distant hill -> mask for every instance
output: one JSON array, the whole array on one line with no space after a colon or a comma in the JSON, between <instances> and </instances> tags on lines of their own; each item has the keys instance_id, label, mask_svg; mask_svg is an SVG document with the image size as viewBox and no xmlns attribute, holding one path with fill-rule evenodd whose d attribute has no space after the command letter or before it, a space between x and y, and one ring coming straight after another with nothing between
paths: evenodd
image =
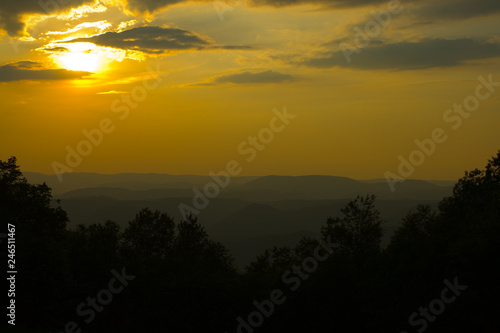
<instances>
[{"instance_id":1,"label":"distant hill","mask_svg":"<svg viewBox=\"0 0 500 333\"><path fill-rule=\"evenodd\" d=\"M377 194L376 205L385 221L384 245L408 211L421 203L435 205L442 198L452 194L452 183L447 181L407 180L396 185L396 192L391 192L384 179L366 180L360 181L344 177L310 175L303 176L232 177L229 185L215 198L209 200L209 204L198 216L213 239L220 241L230 248L240 266L247 264L269 245L293 245L303 236L315 236L329 217L339 216L341 208L358 195ZM54 197L61 200L62 207L67 211L71 221L70 227L79 224L88 224L114 220L124 228L140 209L147 207L164 211L177 220L182 219L178 207L182 203L192 206L195 186L203 192L204 185L214 180L207 176L148 174L123 174L109 175L82 173L64 174L64 182L59 182L55 176L28 172L24 174L30 182L37 183L45 182L54 189Z\"/></svg>"},{"instance_id":2,"label":"distant hill","mask_svg":"<svg viewBox=\"0 0 500 333\"><path fill-rule=\"evenodd\" d=\"M451 194L452 186L437 185L423 180L407 180L396 185L396 192L391 192L385 180L373 181L374 182L359 181L344 177L324 176L265 176L245 183L239 186L233 186L223 193L224 196L228 196L251 200L271 200L296 199L309 200L332 199L352 198L359 194L375 194L378 198L391 199L438 199Z\"/></svg>"},{"instance_id":3,"label":"distant hill","mask_svg":"<svg viewBox=\"0 0 500 333\"><path fill-rule=\"evenodd\" d=\"M61 194L72 190L79 189L97 187L114 187L132 190L140 190L164 188L175 188L182 189L191 188L194 186L201 186L213 180L208 176L156 174L152 173L148 174L131 173L109 174L87 173L68 173L62 175L64 181L60 182L56 176L33 172L23 172L24 176L32 183L45 183L52 188L54 194ZM257 178L258 177L231 177L231 185L238 185Z\"/></svg>"}]
</instances>

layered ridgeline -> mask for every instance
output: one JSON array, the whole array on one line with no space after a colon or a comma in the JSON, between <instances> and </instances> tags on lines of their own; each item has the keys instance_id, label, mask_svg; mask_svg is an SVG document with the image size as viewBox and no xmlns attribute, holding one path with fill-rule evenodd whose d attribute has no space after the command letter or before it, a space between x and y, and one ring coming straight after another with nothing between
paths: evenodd
<instances>
[{"instance_id":1,"label":"layered ridgeline","mask_svg":"<svg viewBox=\"0 0 500 333\"><path fill-rule=\"evenodd\" d=\"M358 195L373 194L377 196L376 205L385 220L383 244L386 244L398 224L408 211L420 204L434 205L445 196L451 195L453 182L439 181L407 180L397 184L396 191L392 192L384 179L367 180L361 181L343 177L325 176L289 176L233 177L229 178L191 175L141 174L128 173L118 174L73 173L64 175L64 181L60 183L56 176L30 172L24 172L25 177L32 183L45 183L52 188L54 199L59 199L70 220L70 227L79 224L87 225L111 220L123 227L144 207L161 210L177 220L182 219L182 206L191 207L212 238L225 244L232 252L239 264L246 264L265 249L274 246L293 245L304 236L316 236L321 225L326 218L340 214L340 209L350 200Z\"/></svg>"}]
</instances>

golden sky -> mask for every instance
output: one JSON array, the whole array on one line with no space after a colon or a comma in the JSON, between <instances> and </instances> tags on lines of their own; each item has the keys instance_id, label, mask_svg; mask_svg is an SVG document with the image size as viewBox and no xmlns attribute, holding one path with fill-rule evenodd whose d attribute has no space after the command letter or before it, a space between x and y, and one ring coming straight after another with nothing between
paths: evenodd
<instances>
[{"instance_id":1,"label":"golden sky","mask_svg":"<svg viewBox=\"0 0 500 333\"><path fill-rule=\"evenodd\" d=\"M482 166L500 147L500 83L500 16L500 0L391 1L371 0L262 0L240 1L127 0L17 0L0 3L0 160L16 155L23 170L50 173L66 168L74 172L146 172L205 175L225 169L229 160L241 161L242 175L299 175L314 174L344 176L360 179L383 178L387 171L398 175L399 157L417 162L412 173L402 178L456 180L467 170ZM288 114L290 118L278 119L280 131L268 130L278 114ZM440 128L446 139L436 143L432 133ZM68 148L81 156L68 162ZM459 111L453 106L465 104L474 111ZM414 140L434 143L420 149ZM257 139L255 147L250 136Z\"/></svg>"}]
</instances>

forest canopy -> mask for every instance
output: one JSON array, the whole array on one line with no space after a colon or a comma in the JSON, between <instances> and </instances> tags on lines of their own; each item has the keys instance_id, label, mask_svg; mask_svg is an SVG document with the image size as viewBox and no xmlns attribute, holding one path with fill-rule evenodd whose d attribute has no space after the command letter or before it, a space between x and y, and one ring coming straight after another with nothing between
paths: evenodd
<instances>
[{"instance_id":1,"label":"forest canopy","mask_svg":"<svg viewBox=\"0 0 500 333\"><path fill-rule=\"evenodd\" d=\"M212 240L201 222L193 215L176 222L167 212L143 208L123 229L114 221L98 221L94 224L68 228L69 220L61 202L53 200L50 188L45 184L30 184L23 175L15 157L0 162L0 215L4 224L14 225L16 232L16 259L19 273L16 285L17 325L29 332L47 331L68 332L291 332L347 331L362 332L432 332L493 331L498 313L500 236L500 151L484 168L468 171L455 185L451 196L443 198L436 209L422 204L407 213L387 247L381 247L384 221L376 206L376 196L358 196L348 203L335 218L326 216L318 239L304 238L293 247L276 247L268 249L243 268L237 267L229 250L220 243ZM1 254L7 256L6 246L2 241Z\"/></svg>"}]
</instances>

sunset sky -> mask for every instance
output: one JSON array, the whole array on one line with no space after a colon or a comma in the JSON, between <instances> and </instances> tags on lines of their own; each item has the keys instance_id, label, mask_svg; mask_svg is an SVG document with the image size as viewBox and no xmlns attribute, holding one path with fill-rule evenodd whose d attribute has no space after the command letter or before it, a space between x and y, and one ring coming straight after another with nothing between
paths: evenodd
<instances>
[{"instance_id":1,"label":"sunset sky","mask_svg":"<svg viewBox=\"0 0 500 333\"><path fill-rule=\"evenodd\" d=\"M358 179L383 178L387 171L397 174L400 155L407 159L417 147L415 140L427 140L439 128L446 137L407 178L456 180L466 171L480 166L500 149L500 84L483 86L477 99L478 85L488 81L500 82L500 0L387 1L375 0L273 0L227 1L139 0L18 0L0 2L0 160L15 155L23 170L53 174L56 166L65 165L74 172L118 173L123 172L145 172L206 175L225 169L229 160L241 161L242 175L303 175L314 174L344 176ZM67 164L68 149L87 149L85 133L95 133L91 151L72 167ZM250 162L241 151L252 146L248 138L260 133L267 141ZM291 116L268 138L271 119L286 112ZM480 101L474 112L452 113L453 105Z\"/></svg>"}]
</instances>

